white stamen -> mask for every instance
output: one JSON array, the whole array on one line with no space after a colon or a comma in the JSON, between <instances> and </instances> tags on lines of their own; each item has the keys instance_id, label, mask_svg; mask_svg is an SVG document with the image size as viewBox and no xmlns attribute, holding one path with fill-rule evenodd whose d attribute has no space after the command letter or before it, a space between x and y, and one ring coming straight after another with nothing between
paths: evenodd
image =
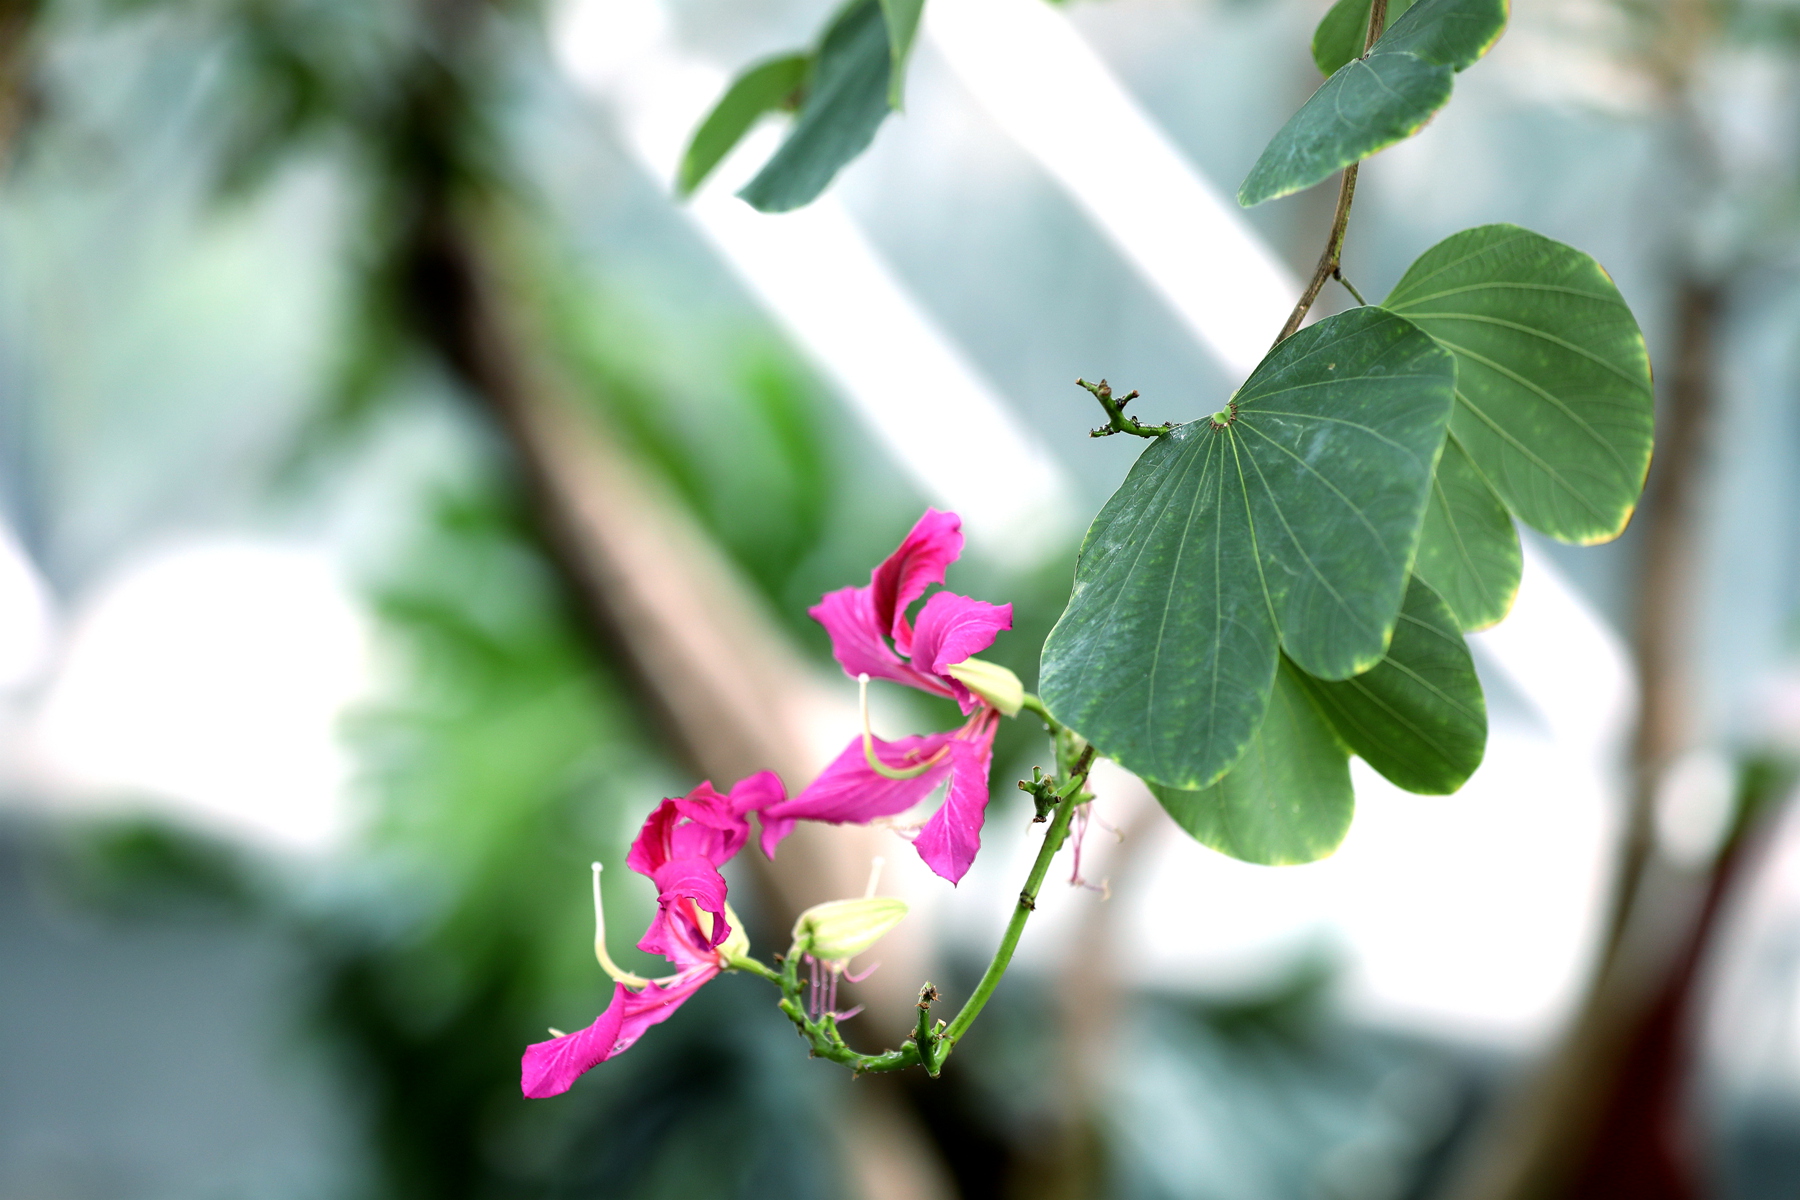
<instances>
[{"instance_id":1,"label":"white stamen","mask_svg":"<svg viewBox=\"0 0 1800 1200\"><path fill-rule=\"evenodd\" d=\"M598 963L607 974L617 982L639 989L646 987L650 981L634 974L624 971L616 965L610 957L606 947L601 882L602 863L595 861L592 865L592 883L596 930L594 946Z\"/></svg>"},{"instance_id":2,"label":"white stamen","mask_svg":"<svg viewBox=\"0 0 1800 1200\"><path fill-rule=\"evenodd\" d=\"M883 868L885 864L885 858L881 856L875 856L872 861L871 870L865 891L865 898L871 898L875 896Z\"/></svg>"},{"instance_id":3,"label":"white stamen","mask_svg":"<svg viewBox=\"0 0 1800 1200\"><path fill-rule=\"evenodd\" d=\"M548 1031L553 1038L560 1038L568 1036L566 1033L553 1027L549 1027Z\"/></svg>"}]
</instances>

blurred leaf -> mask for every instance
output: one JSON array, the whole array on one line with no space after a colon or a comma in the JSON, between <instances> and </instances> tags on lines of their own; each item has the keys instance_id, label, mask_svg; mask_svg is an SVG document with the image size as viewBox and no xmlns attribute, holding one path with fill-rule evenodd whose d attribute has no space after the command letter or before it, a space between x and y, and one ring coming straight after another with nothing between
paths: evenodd
<instances>
[{"instance_id":1,"label":"blurred leaf","mask_svg":"<svg viewBox=\"0 0 1800 1200\"><path fill-rule=\"evenodd\" d=\"M1275 673L1278 643L1304 669L1323 678L1346 678L1379 662L1400 608L1454 388L1454 360L1416 327L1366 306L1327 318L1275 346L1231 403L1228 424L1197 420L1153 441L1087 531L1068 607L1044 646L1040 690L1053 713L1110 757L1147 779L1180 788L1206 787L1233 766L1259 727Z\"/></svg>"},{"instance_id":2,"label":"blurred leaf","mask_svg":"<svg viewBox=\"0 0 1800 1200\"><path fill-rule=\"evenodd\" d=\"M794 54L767 60L748 69L735 80L692 137L679 169L678 194L689 196L763 115L777 111L792 112L800 108L814 63L812 54Z\"/></svg>"},{"instance_id":3,"label":"blurred leaf","mask_svg":"<svg viewBox=\"0 0 1800 1200\"><path fill-rule=\"evenodd\" d=\"M1330 854L1341 843L1353 816L1354 798L1348 766L1349 754L1310 700L1298 670L1284 658L1276 675L1265 716L1238 763L1211 787L1187 791L1151 782L1150 789L1174 820L1199 842L1242 861L1270 865L1287 865L1314 861Z\"/></svg>"},{"instance_id":4,"label":"blurred leaf","mask_svg":"<svg viewBox=\"0 0 1800 1200\"><path fill-rule=\"evenodd\" d=\"M1413 573L1436 590L1466 632L1486 628L1502 620L1513 605L1523 569L1519 538L1509 513L1452 433L1447 438L1434 475L1432 496L1421 532Z\"/></svg>"},{"instance_id":5,"label":"blurred leaf","mask_svg":"<svg viewBox=\"0 0 1800 1200\"><path fill-rule=\"evenodd\" d=\"M1390 781L1412 793L1447 794L1458 790L1483 760L1487 731L1485 703L1473 663L1453 615L1431 588L1416 577L1412 579L1385 658L1369 671L1341 682L1304 678L1313 698L1345 743Z\"/></svg>"},{"instance_id":6,"label":"blurred leaf","mask_svg":"<svg viewBox=\"0 0 1800 1200\"><path fill-rule=\"evenodd\" d=\"M889 37L891 62L889 92L889 106L897 111L902 107L907 65L922 13L925 0L880 0Z\"/></svg>"},{"instance_id":7,"label":"blurred leaf","mask_svg":"<svg viewBox=\"0 0 1800 1200\"><path fill-rule=\"evenodd\" d=\"M1249 207L1311 187L1334 173L1418 132L1449 99L1454 74L1480 58L1499 37L1506 23L1508 0L1420 0L1390 26L1366 58L1345 61L1273 138L1238 191L1239 204Z\"/></svg>"},{"instance_id":8,"label":"blurred leaf","mask_svg":"<svg viewBox=\"0 0 1800 1200\"><path fill-rule=\"evenodd\" d=\"M815 199L843 167L865 149L888 114L892 51L880 0L852 0L832 22L819 48L812 84L798 116L781 147L738 195L762 212L782 212L801 207Z\"/></svg>"},{"instance_id":9,"label":"blurred leaf","mask_svg":"<svg viewBox=\"0 0 1800 1200\"><path fill-rule=\"evenodd\" d=\"M1514 514L1549 536L1581 545L1610 540L1625 528L1641 492L1652 449L1654 407L1649 362L1641 330L1610 277L1594 259L1576 249L1515 226L1496 224L1463 231L1431 248L1410 267L1383 306L1407 317L1457 356L1457 401L1450 427L1472 461Z\"/></svg>"},{"instance_id":10,"label":"blurred leaf","mask_svg":"<svg viewBox=\"0 0 1800 1200\"><path fill-rule=\"evenodd\" d=\"M1317 26L1312 41L1312 55L1322 74L1329 77L1348 62L1363 55L1373 0L1337 0ZM1413 0L1389 0L1384 27L1389 26L1412 5Z\"/></svg>"}]
</instances>

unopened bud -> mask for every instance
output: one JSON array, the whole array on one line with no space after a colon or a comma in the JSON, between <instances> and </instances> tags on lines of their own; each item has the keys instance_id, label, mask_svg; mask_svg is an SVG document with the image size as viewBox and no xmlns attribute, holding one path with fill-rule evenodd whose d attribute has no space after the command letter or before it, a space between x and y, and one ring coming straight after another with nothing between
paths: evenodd
<instances>
[{"instance_id":1,"label":"unopened bud","mask_svg":"<svg viewBox=\"0 0 1800 1200\"><path fill-rule=\"evenodd\" d=\"M729 965L749 956L750 943L742 921L728 903L725 906L725 918L730 927L730 931L723 942L716 949Z\"/></svg>"},{"instance_id":2,"label":"unopened bud","mask_svg":"<svg viewBox=\"0 0 1800 1200\"><path fill-rule=\"evenodd\" d=\"M1008 717L1016 716L1021 709L1024 697L1023 683L1012 671L998 664L972 657L962 662L944 669L948 674L962 683L971 691Z\"/></svg>"},{"instance_id":3,"label":"unopened bud","mask_svg":"<svg viewBox=\"0 0 1800 1200\"><path fill-rule=\"evenodd\" d=\"M891 897L868 897L833 901L813 906L801 914L794 927L794 939L801 951L821 960L842 962L865 952L903 920L910 908L905 901Z\"/></svg>"}]
</instances>

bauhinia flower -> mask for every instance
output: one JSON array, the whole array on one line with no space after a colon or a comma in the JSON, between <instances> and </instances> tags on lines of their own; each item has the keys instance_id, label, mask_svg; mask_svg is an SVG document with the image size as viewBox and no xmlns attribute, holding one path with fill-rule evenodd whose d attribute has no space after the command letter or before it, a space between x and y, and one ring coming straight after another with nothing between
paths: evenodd
<instances>
[{"instance_id":1,"label":"bauhinia flower","mask_svg":"<svg viewBox=\"0 0 1800 1200\"><path fill-rule=\"evenodd\" d=\"M652 981L619 969L606 950L599 863L593 865L596 958L615 984L609 1007L586 1029L529 1046L523 1055L521 1083L525 1097L541 1098L564 1093L582 1073L628 1049L650 1027L665 1020L701 986L748 954L748 941L726 899L728 886L718 870L749 840L748 813L762 810L784 799L785 791L774 773L764 771L741 782L724 795L705 782L685 797L665 799L645 822L628 855L627 866L651 879L658 888L658 910L637 948L666 957L677 968L673 974Z\"/></svg>"},{"instance_id":2,"label":"bauhinia flower","mask_svg":"<svg viewBox=\"0 0 1800 1200\"><path fill-rule=\"evenodd\" d=\"M1024 695L1017 677L1003 667L974 658L1012 625L1012 605L994 605L943 590L929 597L912 623L907 610L932 586L943 582L946 568L959 557L964 543L957 515L928 509L893 554L873 570L870 585L831 592L808 612L828 630L837 662L864 687L864 730L802 794L764 810L762 847L770 856L798 819L857 824L903 812L948 782L945 801L919 832L914 847L936 873L954 883L963 877L977 853L987 804L993 741L1000 716L1017 714ZM887 679L957 701L968 721L955 730L887 741L873 736L867 724L866 685L869 678Z\"/></svg>"}]
</instances>

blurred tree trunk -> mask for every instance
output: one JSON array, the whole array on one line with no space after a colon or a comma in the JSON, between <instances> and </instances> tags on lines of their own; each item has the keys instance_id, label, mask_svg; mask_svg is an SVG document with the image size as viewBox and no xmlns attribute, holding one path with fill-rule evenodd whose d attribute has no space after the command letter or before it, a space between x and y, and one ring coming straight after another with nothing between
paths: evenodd
<instances>
[{"instance_id":1,"label":"blurred tree trunk","mask_svg":"<svg viewBox=\"0 0 1800 1200\"><path fill-rule=\"evenodd\" d=\"M4 172L19 134L33 106L32 74L34 63L31 51L42 0L0 0L0 173Z\"/></svg>"},{"instance_id":2,"label":"blurred tree trunk","mask_svg":"<svg viewBox=\"0 0 1800 1200\"><path fill-rule=\"evenodd\" d=\"M1449 1193L1458 1200L1552 1200L1616 1196L1645 1200L1687 1200L1700 1190L1688 1104L1697 992L1707 948L1752 833L1741 830L1708 870L1700 874L1671 865L1655 853L1655 813L1658 795L1671 765L1695 743L1691 672L1700 495L1715 409L1716 342L1722 307L1721 288L1690 276L1677 285L1676 348L1642 515L1646 527L1633 646L1641 696L1630 764L1630 799L1607 928L1593 984L1558 1051L1501 1109Z\"/></svg>"}]
</instances>

